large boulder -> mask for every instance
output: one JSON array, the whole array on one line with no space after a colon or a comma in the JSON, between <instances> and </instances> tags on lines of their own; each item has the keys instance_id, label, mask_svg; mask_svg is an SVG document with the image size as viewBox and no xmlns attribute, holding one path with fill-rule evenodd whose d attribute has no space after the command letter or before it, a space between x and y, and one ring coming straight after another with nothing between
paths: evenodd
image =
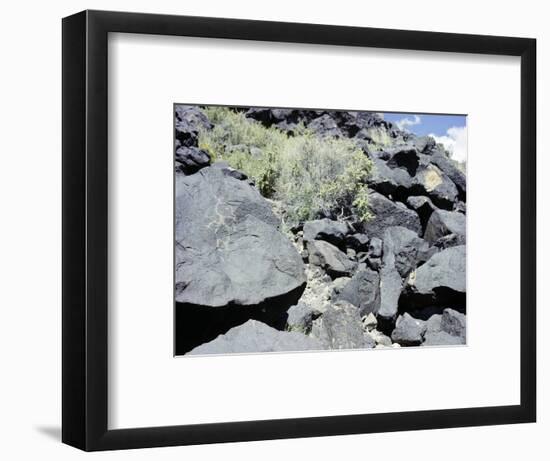
<instances>
[{"instance_id":1,"label":"large boulder","mask_svg":"<svg viewBox=\"0 0 550 461\"><path fill-rule=\"evenodd\" d=\"M176 176L176 208L175 212L176 230L176 288L175 297L177 302L203 306L222 307L230 304L246 306L262 303L267 299L277 297L293 291L305 283L304 265L298 252L288 239L278 230L279 221L273 213L270 204L250 185L224 173L222 169L207 167L190 176Z\"/></svg>"},{"instance_id":2,"label":"large boulder","mask_svg":"<svg viewBox=\"0 0 550 461\"><path fill-rule=\"evenodd\" d=\"M334 278L351 274L351 272L355 269L356 265L353 261L350 260L346 254L341 251L335 246L323 240L316 240L307 242L307 248L309 256L309 263L325 270L327 274Z\"/></svg>"},{"instance_id":3,"label":"large boulder","mask_svg":"<svg viewBox=\"0 0 550 461\"><path fill-rule=\"evenodd\" d=\"M369 348L374 347L374 341L365 335L364 335L362 326L361 317L357 308L349 303L342 301L338 301L327 308L321 316L313 322L311 336L318 339L326 349L346 349Z\"/></svg>"},{"instance_id":4,"label":"large boulder","mask_svg":"<svg viewBox=\"0 0 550 461\"><path fill-rule=\"evenodd\" d=\"M205 167L210 164L211 158L208 152L193 146L190 147L182 146L177 149L175 154L176 170L177 172L181 172L185 174L192 174Z\"/></svg>"},{"instance_id":5,"label":"large boulder","mask_svg":"<svg viewBox=\"0 0 550 461\"><path fill-rule=\"evenodd\" d=\"M414 232L406 228L399 226L393 226L386 229L384 233L384 253L383 264L386 266L394 266L397 270L402 278L407 276L420 262L424 262L429 254L430 246L425 240L421 238Z\"/></svg>"},{"instance_id":6,"label":"large boulder","mask_svg":"<svg viewBox=\"0 0 550 461\"><path fill-rule=\"evenodd\" d=\"M462 245L445 249L435 254L425 263L410 274L407 283L407 291L404 302L409 307L432 306L440 306L451 307L464 311L466 299L466 247Z\"/></svg>"},{"instance_id":7,"label":"large boulder","mask_svg":"<svg viewBox=\"0 0 550 461\"><path fill-rule=\"evenodd\" d=\"M256 353L269 352L296 351L323 350L323 346L319 340L307 336L301 333L295 332L278 331L261 322L254 320L250 320L245 323L230 330L225 334L221 335L209 342L201 345L188 352L189 355L222 354Z\"/></svg>"},{"instance_id":8,"label":"large boulder","mask_svg":"<svg viewBox=\"0 0 550 461\"><path fill-rule=\"evenodd\" d=\"M466 335L466 317L465 315L447 307L443 312L441 319L441 330L451 335L460 337L465 339Z\"/></svg>"},{"instance_id":9,"label":"large boulder","mask_svg":"<svg viewBox=\"0 0 550 461\"><path fill-rule=\"evenodd\" d=\"M354 233L346 236L345 242L346 246L353 249L357 251L361 251L368 250L369 240L368 236L366 234L358 233Z\"/></svg>"},{"instance_id":10,"label":"large boulder","mask_svg":"<svg viewBox=\"0 0 550 461\"><path fill-rule=\"evenodd\" d=\"M296 305L290 307L287 312L287 330L292 331L296 331L308 334L311 329L313 320L316 315L316 311L308 304L300 300Z\"/></svg>"},{"instance_id":11,"label":"large boulder","mask_svg":"<svg viewBox=\"0 0 550 461\"><path fill-rule=\"evenodd\" d=\"M414 195L427 195L437 207L447 209L452 209L459 198L459 194L457 188L451 179L445 174L435 165L430 163L420 165L413 180L414 190L424 193Z\"/></svg>"},{"instance_id":12,"label":"large boulder","mask_svg":"<svg viewBox=\"0 0 550 461\"><path fill-rule=\"evenodd\" d=\"M211 129L212 125L205 113L195 106L179 105L175 105L175 137L179 145L189 147L198 146L198 134L201 129Z\"/></svg>"},{"instance_id":13,"label":"large boulder","mask_svg":"<svg viewBox=\"0 0 550 461\"><path fill-rule=\"evenodd\" d=\"M329 114L325 114L309 122L307 127L311 130L317 134L322 137L342 137L342 132L338 126L333 118Z\"/></svg>"},{"instance_id":14,"label":"large boulder","mask_svg":"<svg viewBox=\"0 0 550 461\"><path fill-rule=\"evenodd\" d=\"M460 345L465 344L465 340L462 337L450 335L450 334L440 330L441 331L427 331L424 336L424 340L421 346L445 346Z\"/></svg>"},{"instance_id":15,"label":"large boulder","mask_svg":"<svg viewBox=\"0 0 550 461\"><path fill-rule=\"evenodd\" d=\"M384 265L380 272L380 307L378 313L379 321L383 330L386 331L390 328L398 312L398 304L403 286L402 278L394 265Z\"/></svg>"},{"instance_id":16,"label":"large boulder","mask_svg":"<svg viewBox=\"0 0 550 461\"><path fill-rule=\"evenodd\" d=\"M452 247L435 254L423 265L417 269L413 284L417 291L421 293L428 293L439 287L447 287L456 291L462 292L466 292L466 248L463 244L462 246Z\"/></svg>"},{"instance_id":17,"label":"large boulder","mask_svg":"<svg viewBox=\"0 0 550 461\"><path fill-rule=\"evenodd\" d=\"M377 192L371 192L369 195L369 206L373 214L373 218L367 222L363 224L364 230L369 236L382 238L387 227L394 226L401 226L409 229L418 234L422 233L422 228L418 214L412 210L408 209L405 205L399 202L394 202Z\"/></svg>"},{"instance_id":18,"label":"large boulder","mask_svg":"<svg viewBox=\"0 0 550 461\"><path fill-rule=\"evenodd\" d=\"M391 196L394 198L402 198L407 196L412 185L412 179L405 169L397 168L390 168L381 158L374 158L373 162L374 167L371 174L367 180L367 183L370 188L386 196Z\"/></svg>"},{"instance_id":19,"label":"large boulder","mask_svg":"<svg viewBox=\"0 0 550 461\"><path fill-rule=\"evenodd\" d=\"M358 308L361 316L371 313L377 314L380 304L380 290L379 286L380 282L380 278L377 272L369 269L364 269L356 272L349 282L337 293L333 295L333 300L343 300L352 304Z\"/></svg>"},{"instance_id":20,"label":"large boulder","mask_svg":"<svg viewBox=\"0 0 550 461\"><path fill-rule=\"evenodd\" d=\"M423 345L429 346L446 345L458 345L466 343L466 316L452 309L446 309L443 310L443 314L436 314L431 316L426 323L426 330Z\"/></svg>"},{"instance_id":21,"label":"large boulder","mask_svg":"<svg viewBox=\"0 0 550 461\"><path fill-rule=\"evenodd\" d=\"M347 225L342 222L328 219L327 217L323 219L315 220L305 222L303 226L303 238L304 242L307 242L315 240L324 240L337 246L340 246L349 230Z\"/></svg>"},{"instance_id":22,"label":"large boulder","mask_svg":"<svg viewBox=\"0 0 550 461\"><path fill-rule=\"evenodd\" d=\"M427 223L424 238L429 242L433 244L441 238L451 234L465 238L466 232L466 219L465 215L459 212L455 212L443 210L437 210L432 213L430 218Z\"/></svg>"},{"instance_id":23,"label":"large boulder","mask_svg":"<svg viewBox=\"0 0 550 461\"><path fill-rule=\"evenodd\" d=\"M456 186L459 192L460 199L464 201L466 198L466 175L460 170L457 167L453 162L453 161L440 152L431 155L430 160L436 166L451 179Z\"/></svg>"},{"instance_id":24,"label":"large boulder","mask_svg":"<svg viewBox=\"0 0 550 461\"><path fill-rule=\"evenodd\" d=\"M391 148L386 150L388 158L387 162L387 166L391 168L400 168L406 171L411 177L415 176L419 165L420 161L417 149L412 145L406 144Z\"/></svg>"},{"instance_id":25,"label":"large boulder","mask_svg":"<svg viewBox=\"0 0 550 461\"><path fill-rule=\"evenodd\" d=\"M407 198L406 203L410 208L417 212L420 218L423 229L425 229L428 222L433 212L437 209L429 198L425 196L411 196Z\"/></svg>"},{"instance_id":26,"label":"large boulder","mask_svg":"<svg viewBox=\"0 0 550 461\"><path fill-rule=\"evenodd\" d=\"M423 341L424 335L426 331L426 322L414 318L407 313L406 313L398 317L395 327L391 335L391 339L403 346L411 346L420 345Z\"/></svg>"}]
</instances>

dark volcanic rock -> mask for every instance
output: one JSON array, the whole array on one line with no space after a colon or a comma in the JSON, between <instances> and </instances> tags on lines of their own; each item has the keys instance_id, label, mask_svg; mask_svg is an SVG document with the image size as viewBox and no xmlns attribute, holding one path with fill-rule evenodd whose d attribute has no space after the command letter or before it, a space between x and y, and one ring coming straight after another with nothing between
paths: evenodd
<instances>
[{"instance_id":1,"label":"dark volcanic rock","mask_svg":"<svg viewBox=\"0 0 550 461\"><path fill-rule=\"evenodd\" d=\"M457 212L453 212L442 210L435 210L432 214L426 226L424 237L427 241L433 244L441 238L454 233L456 236L465 238L466 232L466 218L464 214ZM460 244L460 239L456 242Z\"/></svg>"},{"instance_id":2,"label":"dark volcanic rock","mask_svg":"<svg viewBox=\"0 0 550 461\"><path fill-rule=\"evenodd\" d=\"M182 172L186 174L192 174L209 165L211 160L210 155L204 150L197 147L190 147L182 146L177 149L175 155L176 171Z\"/></svg>"},{"instance_id":3,"label":"dark volcanic rock","mask_svg":"<svg viewBox=\"0 0 550 461\"><path fill-rule=\"evenodd\" d=\"M201 129L211 129L212 125L207 116L199 109L195 106L177 105L175 107L175 135L176 139L180 144L178 145L189 147L198 146L198 134Z\"/></svg>"},{"instance_id":4,"label":"dark volcanic rock","mask_svg":"<svg viewBox=\"0 0 550 461\"><path fill-rule=\"evenodd\" d=\"M387 330L389 325L391 325L398 312L398 304L403 286L402 279L394 265L384 265L380 271L380 308L378 312L378 318L383 330Z\"/></svg>"},{"instance_id":5,"label":"dark volcanic rock","mask_svg":"<svg viewBox=\"0 0 550 461\"><path fill-rule=\"evenodd\" d=\"M376 158L373 160L374 166L373 170L367 182L370 188L384 195L402 199L410 194L410 189L413 183L412 179L405 169L397 168L390 168L383 159Z\"/></svg>"},{"instance_id":6,"label":"dark volcanic rock","mask_svg":"<svg viewBox=\"0 0 550 461\"><path fill-rule=\"evenodd\" d=\"M226 175L220 169L208 167L191 176L176 176L176 291L175 296L177 302L204 306L221 307L231 304L246 306L262 303L266 300L291 292L305 283L304 267L300 256L292 244L277 228L279 222L273 213L269 204L256 189L244 182Z\"/></svg>"},{"instance_id":7,"label":"dark volcanic rock","mask_svg":"<svg viewBox=\"0 0 550 461\"><path fill-rule=\"evenodd\" d=\"M425 230L428 221L433 211L437 209L429 198L425 196L409 196L406 202L409 207L415 211L416 211L420 218L421 223L424 230Z\"/></svg>"},{"instance_id":8,"label":"dark volcanic rock","mask_svg":"<svg viewBox=\"0 0 550 461\"><path fill-rule=\"evenodd\" d=\"M333 118L329 114L325 114L315 119L308 124L308 128L320 136L325 137L342 137L342 132L338 126Z\"/></svg>"},{"instance_id":9,"label":"dark volcanic rock","mask_svg":"<svg viewBox=\"0 0 550 461\"><path fill-rule=\"evenodd\" d=\"M348 283L338 293L333 296L333 300L343 300L352 304L358 308L361 316L371 313L377 313L380 305L380 292L379 288L380 278L377 272L369 269L366 269L357 271Z\"/></svg>"},{"instance_id":10,"label":"dark volcanic rock","mask_svg":"<svg viewBox=\"0 0 550 461\"><path fill-rule=\"evenodd\" d=\"M192 355L215 354L259 353L264 352L297 351L322 350L323 346L318 340L297 332L291 332L279 331L268 326L263 323L254 320L250 320L242 325L233 328L223 335L219 336L214 340L196 347L187 354Z\"/></svg>"},{"instance_id":11,"label":"dark volcanic rock","mask_svg":"<svg viewBox=\"0 0 550 461\"><path fill-rule=\"evenodd\" d=\"M358 251L368 250L369 239L367 234L356 233L351 235L346 236L345 242L348 247Z\"/></svg>"},{"instance_id":12,"label":"dark volcanic rock","mask_svg":"<svg viewBox=\"0 0 550 461\"><path fill-rule=\"evenodd\" d=\"M466 333L466 316L452 309L447 308L443 312L441 319L441 330L445 332L454 336L458 336L465 339Z\"/></svg>"},{"instance_id":13,"label":"dark volcanic rock","mask_svg":"<svg viewBox=\"0 0 550 461\"><path fill-rule=\"evenodd\" d=\"M425 261L429 251L429 244L414 232L406 228L398 226L393 226L386 229L384 233L384 255L383 262L385 266L394 266L402 278L406 277L419 263Z\"/></svg>"},{"instance_id":14,"label":"dark volcanic rock","mask_svg":"<svg viewBox=\"0 0 550 461\"><path fill-rule=\"evenodd\" d=\"M466 239L465 235L450 234L436 240L433 246L439 249L444 249L449 248L454 246L465 245L466 243Z\"/></svg>"},{"instance_id":15,"label":"dark volcanic rock","mask_svg":"<svg viewBox=\"0 0 550 461\"><path fill-rule=\"evenodd\" d=\"M326 349L347 349L366 348L374 346L374 341L370 340L363 333L361 318L358 309L354 306L344 301L339 301L329 306L322 316L313 322L311 336L319 339Z\"/></svg>"},{"instance_id":16,"label":"dark volcanic rock","mask_svg":"<svg viewBox=\"0 0 550 461\"><path fill-rule=\"evenodd\" d=\"M337 246L341 245L345 236L348 232L348 228L345 223L324 218L324 219L309 221L305 222L303 228L303 238L304 242L307 242L315 240L324 240Z\"/></svg>"},{"instance_id":17,"label":"dark volcanic rock","mask_svg":"<svg viewBox=\"0 0 550 461\"><path fill-rule=\"evenodd\" d=\"M456 186L459 192L459 198L464 201L466 198L466 178L465 174L456 167L452 160L447 157L441 153L438 153L431 156L430 161L438 167L441 171L447 175Z\"/></svg>"},{"instance_id":18,"label":"dark volcanic rock","mask_svg":"<svg viewBox=\"0 0 550 461\"><path fill-rule=\"evenodd\" d=\"M414 318L407 313L406 313L398 317L395 328L391 335L391 339L403 346L410 346L419 345L422 343L424 335L426 331L426 322Z\"/></svg>"},{"instance_id":19,"label":"dark volcanic rock","mask_svg":"<svg viewBox=\"0 0 550 461\"><path fill-rule=\"evenodd\" d=\"M420 234L422 230L419 217L417 213L409 209L403 204L399 202L393 202L377 192L373 192L369 194L369 206L372 211L374 218L363 225L365 232L372 237L383 237L385 229L391 226L400 226L408 228L418 234Z\"/></svg>"},{"instance_id":20,"label":"dark volcanic rock","mask_svg":"<svg viewBox=\"0 0 550 461\"><path fill-rule=\"evenodd\" d=\"M388 157L387 166L391 168L401 168L408 172L411 177L416 174L419 164L419 158L418 153L415 147L408 145L404 145L402 146L398 146L386 150Z\"/></svg>"},{"instance_id":21,"label":"dark volcanic rock","mask_svg":"<svg viewBox=\"0 0 550 461\"><path fill-rule=\"evenodd\" d=\"M307 241L307 248L309 255L309 263L322 268L333 278L350 274L355 269L355 263L349 259L347 255L341 251L335 246L323 240Z\"/></svg>"},{"instance_id":22,"label":"dark volcanic rock","mask_svg":"<svg viewBox=\"0 0 550 461\"><path fill-rule=\"evenodd\" d=\"M435 254L424 264L409 275L407 290L400 304L406 309L425 306L448 306L461 310L465 310L466 294L466 256L465 245L445 249Z\"/></svg>"},{"instance_id":23,"label":"dark volcanic rock","mask_svg":"<svg viewBox=\"0 0 550 461\"><path fill-rule=\"evenodd\" d=\"M465 315L451 309L444 309L443 315L432 315L426 323L427 328L425 333L423 345L431 346L442 345L458 345L466 343L466 319Z\"/></svg>"},{"instance_id":24,"label":"dark volcanic rock","mask_svg":"<svg viewBox=\"0 0 550 461\"><path fill-rule=\"evenodd\" d=\"M441 346L460 345L465 344L464 339L460 337L451 335L443 331L426 331L424 338L423 346Z\"/></svg>"},{"instance_id":25,"label":"dark volcanic rock","mask_svg":"<svg viewBox=\"0 0 550 461\"><path fill-rule=\"evenodd\" d=\"M287 312L288 316L287 321L287 330L292 331L296 331L304 333L308 333L311 329L314 317L316 317L314 309L308 304L300 300L297 305L290 307Z\"/></svg>"},{"instance_id":26,"label":"dark volcanic rock","mask_svg":"<svg viewBox=\"0 0 550 461\"><path fill-rule=\"evenodd\" d=\"M374 237L370 240L369 244L368 251L369 256L373 258L381 258L382 256L383 246L383 242L380 238Z\"/></svg>"},{"instance_id":27,"label":"dark volcanic rock","mask_svg":"<svg viewBox=\"0 0 550 461\"><path fill-rule=\"evenodd\" d=\"M428 195L435 205L440 208L449 209L453 209L454 204L458 199L458 191L455 185L450 178L446 175L434 164L429 163L426 165L421 165L418 169L413 181L415 186L414 190L422 193L413 195Z\"/></svg>"}]
</instances>

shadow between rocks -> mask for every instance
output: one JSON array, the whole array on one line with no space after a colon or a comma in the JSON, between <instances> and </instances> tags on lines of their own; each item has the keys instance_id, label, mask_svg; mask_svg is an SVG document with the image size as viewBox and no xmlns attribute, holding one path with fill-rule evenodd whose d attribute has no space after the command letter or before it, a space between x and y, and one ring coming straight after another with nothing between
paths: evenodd
<instances>
[{"instance_id":1,"label":"shadow between rocks","mask_svg":"<svg viewBox=\"0 0 550 461\"><path fill-rule=\"evenodd\" d=\"M251 319L260 321L278 330L284 330L287 318L287 310L298 302L305 288L305 284L284 295L268 299L259 304L248 306L237 305L233 303L220 307L214 307L175 302L175 355L183 355L198 346L214 339L219 335L224 334L232 328L240 325Z\"/></svg>"}]
</instances>

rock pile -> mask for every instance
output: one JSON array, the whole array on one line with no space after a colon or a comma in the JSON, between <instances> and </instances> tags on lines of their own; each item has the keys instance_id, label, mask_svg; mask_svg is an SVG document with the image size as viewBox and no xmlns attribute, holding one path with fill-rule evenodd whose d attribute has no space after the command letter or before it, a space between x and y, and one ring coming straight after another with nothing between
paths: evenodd
<instances>
[{"instance_id":1,"label":"rock pile","mask_svg":"<svg viewBox=\"0 0 550 461\"><path fill-rule=\"evenodd\" d=\"M255 108L245 110L250 122L278 128L292 135L300 123L322 136L352 138L373 161L375 168L369 179L369 204L373 217L365 223L352 216L345 220L324 218L308 221L283 231L277 205L263 197L246 175L222 162L213 162L208 152L199 148L199 133L214 126L199 107L177 106L175 116L175 169L176 173L175 246L176 353L206 354L465 344L466 337L466 179L464 174L431 137L419 137L401 130L375 113Z\"/></svg>"}]
</instances>

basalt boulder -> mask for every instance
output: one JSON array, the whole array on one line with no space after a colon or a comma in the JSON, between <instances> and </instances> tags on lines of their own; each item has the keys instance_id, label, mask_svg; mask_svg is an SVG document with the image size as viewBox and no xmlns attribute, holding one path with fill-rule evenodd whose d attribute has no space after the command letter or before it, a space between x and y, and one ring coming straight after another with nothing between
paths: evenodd
<instances>
[{"instance_id":1,"label":"basalt boulder","mask_svg":"<svg viewBox=\"0 0 550 461\"><path fill-rule=\"evenodd\" d=\"M356 263L349 259L349 257L335 246L323 240L315 240L307 242L307 249L309 256L309 262L313 265L324 269L328 275L335 278L351 274L356 267Z\"/></svg>"},{"instance_id":2,"label":"basalt boulder","mask_svg":"<svg viewBox=\"0 0 550 461\"><path fill-rule=\"evenodd\" d=\"M420 345L423 341L426 330L426 322L414 318L407 313L406 313L398 317L395 327L391 335L391 339L403 346L411 346Z\"/></svg>"},{"instance_id":3,"label":"basalt boulder","mask_svg":"<svg viewBox=\"0 0 550 461\"><path fill-rule=\"evenodd\" d=\"M431 215L427 223L424 238L430 243L435 244L440 239L449 235L453 234L458 237L455 241L459 244L464 244L466 233L466 219L465 215L459 212L455 212L443 210L436 210ZM452 246L450 245L445 245L445 247ZM463 240L459 240L461 236Z\"/></svg>"},{"instance_id":4,"label":"basalt boulder","mask_svg":"<svg viewBox=\"0 0 550 461\"><path fill-rule=\"evenodd\" d=\"M311 333L311 336L319 340L323 345L325 349L353 349L374 347L375 342L364 334L361 319L358 309L354 306L344 301L339 301L330 305L319 318L314 321Z\"/></svg>"},{"instance_id":5,"label":"basalt boulder","mask_svg":"<svg viewBox=\"0 0 550 461\"><path fill-rule=\"evenodd\" d=\"M205 167L210 164L211 158L208 152L193 146L189 147L185 146L181 146L176 150L175 157L176 171L186 174L192 174Z\"/></svg>"},{"instance_id":6,"label":"basalt boulder","mask_svg":"<svg viewBox=\"0 0 550 461\"><path fill-rule=\"evenodd\" d=\"M418 214L414 211L409 209L402 202L393 202L381 194L376 192L369 193L369 206L374 217L366 223L363 224L364 231L371 237L377 237L382 238L386 229L391 226L401 226L409 229L418 234L422 233L422 228Z\"/></svg>"},{"instance_id":7,"label":"basalt boulder","mask_svg":"<svg viewBox=\"0 0 550 461\"><path fill-rule=\"evenodd\" d=\"M341 300L349 302L358 308L361 316L371 313L377 314L380 306L380 278L378 273L368 268L362 270L358 270L344 287L337 293L333 295L333 300Z\"/></svg>"},{"instance_id":8,"label":"basalt boulder","mask_svg":"<svg viewBox=\"0 0 550 461\"><path fill-rule=\"evenodd\" d=\"M324 348L319 340L298 332L279 331L261 322L254 320L250 320L239 326L230 329L227 333L220 335L210 342L203 344L191 350L188 354L193 355L220 354L259 353L272 352L321 350Z\"/></svg>"},{"instance_id":9,"label":"basalt boulder","mask_svg":"<svg viewBox=\"0 0 550 461\"><path fill-rule=\"evenodd\" d=\"M177 302L203 306L220 307L231 305L251 306L291 292L305 284L304 266L298 252L288 239L278 230L279 220L272 212L270 204L249 184L224 173L222 169L207 166L192 176L176 176L176 291L175 296Z\"/></svg>"},{"instance_id":10,"label":"basalt boulder","mask_svg":"<svg viewBox=\"0 0 550 461\"><path fill-rule=\"evenodd\" d=\"M306 221L303 226L303 238L304 242L307 242L315 240L323 240L333 244L339 247L343 242L345 237L349 230L347 225L345 223L325 218L323 219L310 221Z\"/></svg>"},{"instance_id":11,"label":"basalt boulder","mask_svg":"<svg viewBox=\"0 0 550 461\"><path fill-rule=\"evenodd\" d=\"M434 255L409 275L406 290L399 304L412 308L427 306L439 306L450 307L460 311L465 311L466 305L466 248L463 244L442 250Z\"/></svg>"}]
</instances>

